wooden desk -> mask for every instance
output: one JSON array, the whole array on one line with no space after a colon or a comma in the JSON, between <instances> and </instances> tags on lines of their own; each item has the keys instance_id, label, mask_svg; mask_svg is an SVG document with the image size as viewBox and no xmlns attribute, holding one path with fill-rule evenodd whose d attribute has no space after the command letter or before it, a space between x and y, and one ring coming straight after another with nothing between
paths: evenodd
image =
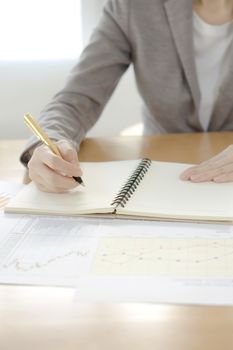
<instances>
[{"instance_id":1,"label":"wooden desk","mask_svg":"<svg viewBox=\"0 0 233 350\"><path fill-rule=\"evenodd\" d=\"M90 305L79 305L73 303L73 293L71 289L16 286L0 286L0 350L7 350L140 350L212 350L221 349L228 350L233 348L233 308L223 307L202 307L158 305ZM145 156L158 160L162 160L186 162L198 162L215 154L233 142L233 133L212 134L178 135L171 135L152 137L130 137L107 139L88 139L83 143L80 153L80 160L88 160L97 161L111 159L123 159L138 158ZM24 142L20 141L0 141L0 179L21 182L24 170L17 159Z\"/></svg>"}]
</instances>

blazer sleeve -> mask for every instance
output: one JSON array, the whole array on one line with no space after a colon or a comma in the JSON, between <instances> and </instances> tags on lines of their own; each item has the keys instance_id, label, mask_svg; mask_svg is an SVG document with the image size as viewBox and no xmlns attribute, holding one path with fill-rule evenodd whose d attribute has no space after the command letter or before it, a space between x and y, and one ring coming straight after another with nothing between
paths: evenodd
<instances>
[{"instance_id":1,"label":"blazer sleeve","mask_svg":"<svg viewBox=\"0 0 233 350\"><path fill-rule=\"evenodd\" d=\"M63 139L69 139L77 148L87 132L95 123L99 117L103 109L113 92L122 75L127 69L131 62L131 48L128 30L129 20L130 0L108 0L104 8L98 25L92 35L89 43L83 52L78 63L72 70L63 89L56 94L48 105L43 110L39 118L39 123L53 140ZM29 139L25 150L21 156L21 160L25 165L30 158L31 152L37 141L34 136Z\"/></svg>"}]
</instances>

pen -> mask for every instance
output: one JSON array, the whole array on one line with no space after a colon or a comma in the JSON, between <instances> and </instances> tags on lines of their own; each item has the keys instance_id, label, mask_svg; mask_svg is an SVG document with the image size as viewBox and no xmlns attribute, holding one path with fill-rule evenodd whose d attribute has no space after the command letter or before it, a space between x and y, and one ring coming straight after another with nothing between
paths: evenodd
<instances>
[{"instance_id":1,"label":"pen","mask_svg":"<svg viewBox=\"0 0 233 350\"><path fill-rule=\"evenodd\" d=\"M24 120L26 124L42 142L48 146L52 152L61 158L62 158L62 156L58 148L55 143L54 144L45 132L38 124L34 119L30 113L28 113L24 115ZM73 176L73 179L80 184L84 186L84 183L81 177L77 177Z\"/></svg>"}]
</instances>

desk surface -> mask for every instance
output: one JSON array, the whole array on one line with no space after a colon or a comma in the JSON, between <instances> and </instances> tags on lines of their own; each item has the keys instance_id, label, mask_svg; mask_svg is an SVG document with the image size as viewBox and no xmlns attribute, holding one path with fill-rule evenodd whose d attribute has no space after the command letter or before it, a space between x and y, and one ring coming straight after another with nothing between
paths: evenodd
<instances>
[{"instance_id":1,"label":"desk surface","mask_svg":"<svg viewBox=\"0 0 233 350\"><path fill-rule=\"evenodd\" d=\"M0 348L4 350L93 350L132 350L155 350L198 350L233 349L233 308L223 307L191 307L193 306L123 304L115 305L81 305L73 303L73 291L65 288L54 288L15 286L0 286ZM139 158L145 156L157 160L186 162L195 163L208 158L232 143L233 133L225 133L168 135L151 137L136 137L87 139L82 145L79 156L80 160L96 161L105 160ZM19 154L24 144L24 140L0 141L0 180L22 181L24 170L18 161Z\"/></svg>"}]
</instances>

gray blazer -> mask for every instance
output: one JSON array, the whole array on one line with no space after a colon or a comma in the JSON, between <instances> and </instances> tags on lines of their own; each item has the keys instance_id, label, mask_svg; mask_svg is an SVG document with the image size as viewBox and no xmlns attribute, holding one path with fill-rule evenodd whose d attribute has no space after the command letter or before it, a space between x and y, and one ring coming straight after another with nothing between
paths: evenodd
<instances>
[{"instance_id":1,"label":"gray blazer","mask_svg":"<svg viewBox=\"0 0 233 350\"><path fill-rule=\"evenodd\" d=\"M41 124L52 138L57 139L63 138L72 140L77 146L97 120L122 75L132 62L134 69L138 90L145 102L144 115L145 134L160 133L174 133L203 131L200 123L198 114L200 101L200 92L198 84L195 63L193 44L192 0L109 0L106 4L100 21L92 36L89 44L84 51L77 65L72 70L64 87L43 110L39 120ZM221 88L209 125L209 130L233 130L233 64ZM36 139L30 138L29 147Z\"/></svg>"}]
</instances>

